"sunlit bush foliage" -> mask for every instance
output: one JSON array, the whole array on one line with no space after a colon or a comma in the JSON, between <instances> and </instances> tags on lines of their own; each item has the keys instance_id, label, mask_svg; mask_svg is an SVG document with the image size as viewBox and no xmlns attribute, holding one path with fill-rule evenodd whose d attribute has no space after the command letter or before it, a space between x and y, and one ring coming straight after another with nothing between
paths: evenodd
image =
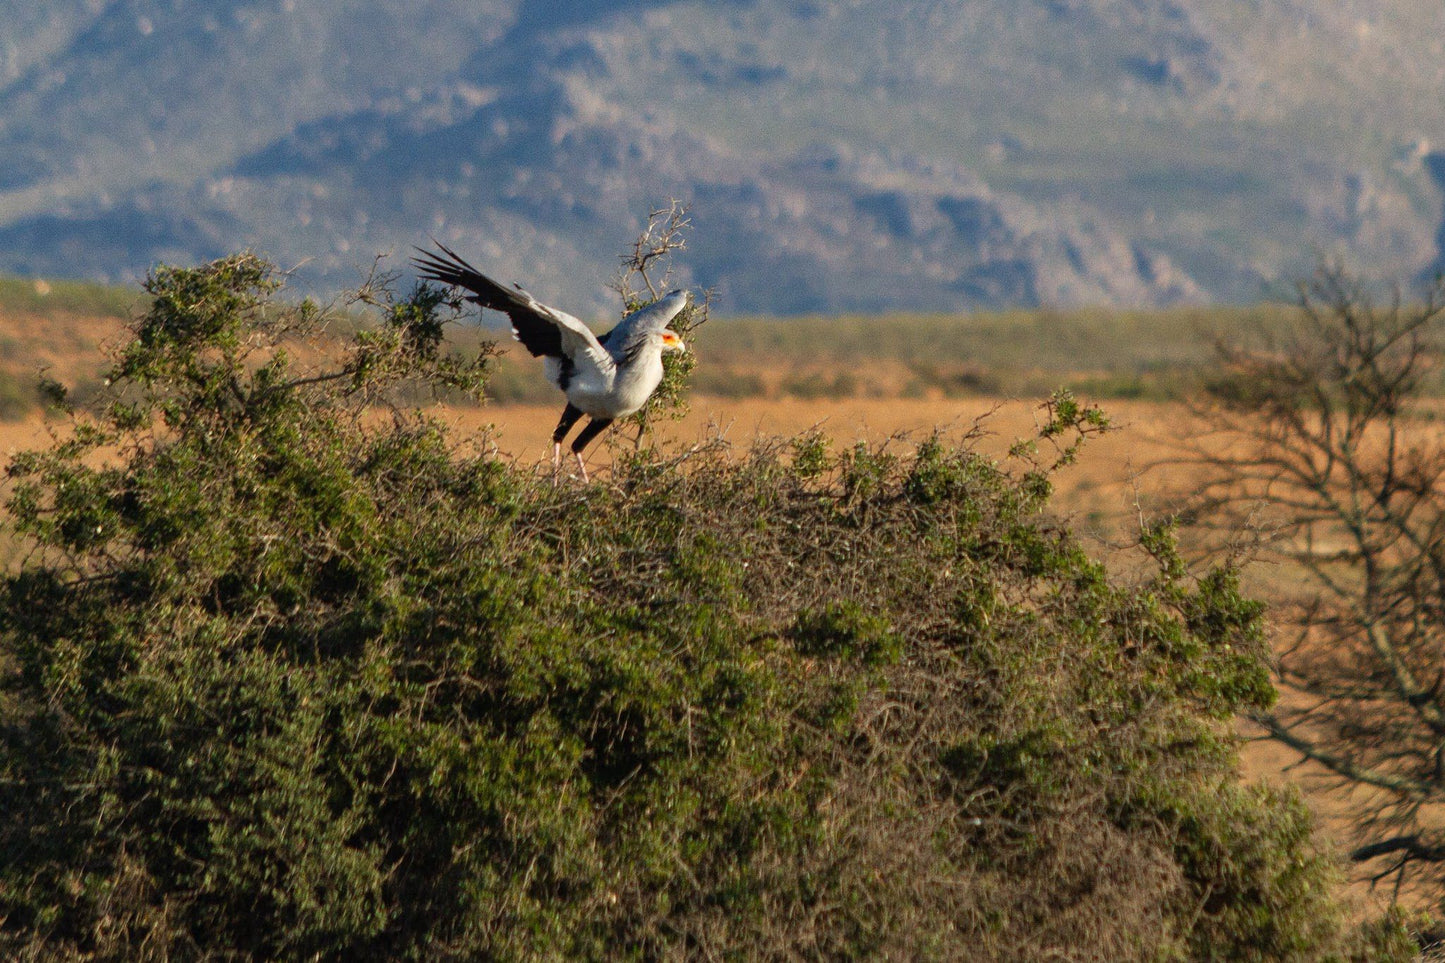
<instances>
[{"instance_id":1,"label":"sunlit bush foliage","mask_svg":"<svg viewBox=\"0 0 1445 963\"><path fill-rule=\"evenodd\" d=\"M1393 923L1354 937L1328 893L1333 877L1296 797L1238 783L1231 715L1270 703L1259 611L1227 569L1190 577L1164 529L1146 533L1143 576L1115 577L1046 511L1052 469L1104 419L1066 397L1054 399L1042 437L1004 465L943 441L833 451L818 435L748 450L629 448L601 484L561 485L481 454L414 411L382 409L394 385L427 378L452 391L480 388L488 357L449 354L441 338L452 307L434 290L391 304L332 370L301 370L279 346L321 322L315 307L277 304L270 266L244 254L192 270L161 269L114 367L110 397L62 443L11 463L8 511L31 552L0 586L4 726L0 758L0 953L8 958L440 960L567 958L1233 959L1408 958Z\"/></svg>"}]
</instances>

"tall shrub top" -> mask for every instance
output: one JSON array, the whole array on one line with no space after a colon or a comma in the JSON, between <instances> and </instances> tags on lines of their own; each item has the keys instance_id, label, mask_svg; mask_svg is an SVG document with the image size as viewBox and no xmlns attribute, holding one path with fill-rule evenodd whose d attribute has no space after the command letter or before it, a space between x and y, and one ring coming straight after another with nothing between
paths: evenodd
<instances>
[{"instance_id":1,"label":"tall shrub top","mask_svg":"<svg viewBox=\"0 0 1445 963\"><path fill-rule=\"evenodd\" d=\"M315 306L277 303L271 268L247 255L152 277L153 303L118 354L110 397L63 442L10 463L8 511L29 555L0 585L0 662L5 682L0 782L0 951L11 958L473 959L764 956L990 959L1304 959L1401 951L1396 928L1352 937L1326 892L1332 877L1296 798L1237 782L1231 713L1270 704L1258 610L1227 568L1191 578L1164 528L1149 533L1144 577L1115 577L1046 511L1053 458L1105 424L1095 410L1057 397L1039 445L1017 448L1018 470L942 440L835 450L819 435L734 452L721 444L680 451L649 444L620 455L605 484L560 487L467 447L417 411L376 409L405 380L480 388L488 357L450 354L442 336L454 306L430 289L384 304L383 320L353 336L334 368L310 367L297 343L323 319Z\"/></svg>"}]
</instances>

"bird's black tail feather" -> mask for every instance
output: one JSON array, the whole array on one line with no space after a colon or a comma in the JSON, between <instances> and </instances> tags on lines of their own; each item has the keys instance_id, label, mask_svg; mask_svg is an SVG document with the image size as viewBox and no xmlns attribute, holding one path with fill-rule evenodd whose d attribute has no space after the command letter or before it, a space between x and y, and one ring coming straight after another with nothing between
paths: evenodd
<instances>
[{"instance_id":1,"label":"bird's black tail feather","mask_svg":"<svg viewBox=\"0 0 1445 963\"><path fill-rule=\"evenodd\" d=\"M417 248L418 256L413 256L411 260L422 279L464 288L473 293L468 299L492 309L504 311L509 307L520 302L515 293L480 272L445 245L432 239L441 254Z\"/></svg>"}]
</instances>

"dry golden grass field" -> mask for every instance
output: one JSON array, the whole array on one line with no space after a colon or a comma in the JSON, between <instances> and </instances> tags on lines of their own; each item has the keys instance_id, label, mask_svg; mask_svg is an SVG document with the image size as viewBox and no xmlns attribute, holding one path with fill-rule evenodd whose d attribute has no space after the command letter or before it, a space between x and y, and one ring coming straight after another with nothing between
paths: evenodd
<instances>
[{"instance_id":1,"label":"dry golden grass field","mask_svg":"<svg viewBox=\"0 0 1445 963\"><path fill-rule=\"evenodd\" d=\"M1118 429L1089 442L1078 461L1059 476L1056 505L1086 537L1100 539L1099 551L1136 525L1140 514L1161 511L1179 494L1192 488L1187 468L1157 466L1171 454L1170 441L1197 430L1183 404L1169 399L1175 366L1200 351L1201 316L1183 313L1146 319L1128 315L1126 330L1109 337L1138 340L1141 360L1112 371L1102 361L1112 351L1098 315L985 318L1008 349L996 375L985 365L945 351L925 364L919 346L900 338L874 379L861 374L859 364L840 353L794 362L828 322L810 318L784 335L767 326L791 322L738 322L740 337L729 345L727 322L715 323L698 344L698 389L684 418L658 424L659 436L679 449L718 438L744 448L756 439L819 431L839 450L859 441L907 443L936 431L955 438L980 432L976 445L1002 459L1013 441L1033 434L1040 415L1037 400L1053 387L1072 384L1083 400L1099 402ZM27 393L39 370L84 394L100 375L104 346L118 339L128 306L123 296L97 305L77 294L68 301L18 288L0 299L0 406L9 392L10 408L0 407L0 463L19 450L43 445L64 423L42 416ZM458 438L485 445L524 467L550 471L550 436L562 403L542 381L541 365L513 349L497 374L502 396L523 400L483 406L437 405L432 413L452 425ZM1273 743L1251 742L1244 749L1244 769L1250 778L1296 781L1320 816L1325 834L1338 830L1346 798L1321 788L1290 750ZM588 464L599 484L607 484L609 460L630 439L615 430L589 452ZM1018 342L1023 337L1053 337L1049 367L1030 366ZM931 318L922 326L924 343L946 339L947 322ZM1363 907L1385 899L1358 882L1353 888ZM855 341L862 337L859 320L838 322ZM1188 349L1149 352L1172 341L1189 341ZM1083 370L1059 370L1067 357L1084 363ZM1268 572L1257 578L1256 590L1268 594ZM1251 323L1239 312L1232 313L1230 324Z\"/></svg>"}]
</instances>

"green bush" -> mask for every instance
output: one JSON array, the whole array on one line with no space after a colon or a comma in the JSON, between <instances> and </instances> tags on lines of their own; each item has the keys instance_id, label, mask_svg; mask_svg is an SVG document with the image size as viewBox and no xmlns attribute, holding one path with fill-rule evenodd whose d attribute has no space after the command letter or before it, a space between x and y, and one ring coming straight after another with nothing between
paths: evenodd
<instances>
[{"instance_id":1,"label":"green bush","mask_svg":"<svg viewBox=\"0 0 1445 963\"><path fill-rule=\"evenodd\" d=\"M271 268L244 254L192 270L162 269L112 373L114 395L64 443L11 463L10 517L35 550L0 586L0 667L6 672L0 781L0 955L25 959L474 959L728 957L1176 960L1406 958L1398 922L1349 934L1298 799L1238 785L1231 714L1270 702L1257 605L1239 594L1229 571L1187 576L1165 530L1149 533L1150 575L1131 582L1113 576L1046 512L1050 465L1022 445L1023 474L933 440L906 454L859 445L834 456L817 437L752 450L622 451L607 483L562 487L461 447L420 413L373 414L395 386L426 378L450 389L479 390L489 355L455 356L442 347L449 305L427 288L389 307L384 324L360 334L334 371L296 371L279 344L316 311L275 304ZM1067 457L1102 419L1068 399L1057 399L1043 437Z\"/></svg>"}]
</instances>

